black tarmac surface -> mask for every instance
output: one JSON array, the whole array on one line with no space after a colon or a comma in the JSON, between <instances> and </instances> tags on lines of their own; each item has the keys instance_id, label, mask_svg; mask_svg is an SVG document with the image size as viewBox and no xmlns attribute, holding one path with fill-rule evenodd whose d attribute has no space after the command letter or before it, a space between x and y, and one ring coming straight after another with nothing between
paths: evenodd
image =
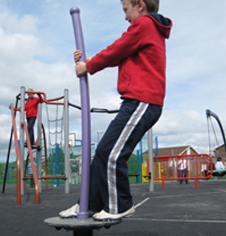
<instances>
[{"instance_id":1,"label":"black tarmac surface","mask_svg":"<svg viewBox=\"0 0 226 236\"><path fill-rule=\"evenodd\" d=\"M154 188L154 192L149 192L149 184L131 184L131 189L135 205L145 199L151 198L136 209L136 213L132 218L124 219L120 224L112 226L108 229L103 228L98 231L93 231L93 236L213 236L218 235L222 236L226 235L226 181L222 180L214 181L199 181L197 190L193 181L182 185L177 182L166 182L163 190L161 183L155 183ZM68 236L73 235L73 231L59 230L44 224L44 219L57 216L60 211L68 208L75 203L79 195L80 185L70 185L70 194L64 194L64 186L57 187L49 186L48 190L43 189L40 195L40 204L35 204L35 193L34 188L27 187L27 189L22 197L22 204L17 206L16 195L16 187L6 186L5 193L0 195L0 236Z\"/></svg>"}]
</instances>

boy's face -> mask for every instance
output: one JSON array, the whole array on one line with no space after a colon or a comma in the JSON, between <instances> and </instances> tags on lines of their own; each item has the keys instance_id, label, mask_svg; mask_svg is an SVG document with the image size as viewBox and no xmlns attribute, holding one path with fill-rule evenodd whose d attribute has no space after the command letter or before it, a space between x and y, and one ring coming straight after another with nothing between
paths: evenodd
<instances>
[{"instance_id":1,"label":"boy's face","mask_svg":"<svg viewBox=\"0 0 226 236\"><path fill-rule=\"evenodd\" d=\"M31 99L35 96L34 95L33 93L29 93L28 95L29 99Z\"/></svg>"},{"instance_id":2,"label":"boy's face","mask_svg":"<svg viewBox=\"0 0 226 236\"><path fill-rule=\"evenodd\" d=\"M140 16L139 7L137 3L133 6L130 1L131 0L122 0L122 3L123 9L125 13L125 20L127 20L130 24L134 24L132 23Z\"/></svg>"}]
</instances>

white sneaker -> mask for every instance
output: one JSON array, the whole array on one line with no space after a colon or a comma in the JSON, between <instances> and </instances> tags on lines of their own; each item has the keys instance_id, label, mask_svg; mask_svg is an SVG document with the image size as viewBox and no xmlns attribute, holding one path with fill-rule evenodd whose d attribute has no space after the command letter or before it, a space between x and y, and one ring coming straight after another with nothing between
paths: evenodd
<instances>
[{"instance_id":1,"label":"white sneaker","mask_svg":"<svg viewBox=\"0 0 226 236\"><path fill-rule=\"evenodd\" d=\"M111 220L115 220L120 219L124 217L130 217L134 215L135 211L135 209L133 205L130 209L122 213L115 214L111 214L106 212L103 210L100 212L93 215L93 219L99 221Z\"/></svg>"},{"instance_id":2,"label":"white sneaker","mask_svg":"<svg viewBox=\"0 0 226 236\"><path fill-rule=\"evenodd\" d=\"M77 217L77 215L79 212L79 204L77 203L70 208L66 210L60 212L59 215L63 218Z\"/></svg>"},{"instance_id":3,"label":"white sneaker","mask_svg":"<svg viewBox=\"0 0 226 236\"><path fill-rule=\"evenodd\" d=\"M59 215L63 218L68 218L77 217L77 215L79 212L79 204L77 203L70 208L66 210L60 212ZM91 217L97 212L89 210L88 213L89 213L89 217Z\"/></svg>"}]
</instances>

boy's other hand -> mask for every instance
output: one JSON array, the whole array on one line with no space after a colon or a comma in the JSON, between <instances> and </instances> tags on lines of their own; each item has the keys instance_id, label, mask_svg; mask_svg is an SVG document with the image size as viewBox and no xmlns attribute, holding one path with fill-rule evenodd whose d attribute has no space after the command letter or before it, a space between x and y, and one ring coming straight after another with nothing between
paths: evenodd
<instances>
[{"instance_id":1,"label":"boy's other hand","mask_svg":"<svg viewBox=\"0 0 226 236\"><path fill-rule=\"evenodd\" d=\"M80 59L82 55L82 52L78 50L77 49L74 53L74 58L76 64Z\"/></svg>"},{"instance_id":2,"label":"boy's other hand","mask_svg":"<svg viewBox=\"0 0 226 236\"><path fill-rule=\"evenodd\" d=\"M74 58L76 64L80 59L82 55L82 52L78 50L77 49L74 53ZM86 56L86 60L87 62L91 60L91 57Z\"/></svg>"},{"instance_id":3,"label":"boy's other hand","mask_svg":"<svg viewBox=\"0 0 226 236\"><path fill-rule=\"evenodd\" d=\"M79 61L81 62L77 62L75 68L76 73L77 77L81 77L84 76L87 72L86 63Z\"/></svg>"}]
</instances>

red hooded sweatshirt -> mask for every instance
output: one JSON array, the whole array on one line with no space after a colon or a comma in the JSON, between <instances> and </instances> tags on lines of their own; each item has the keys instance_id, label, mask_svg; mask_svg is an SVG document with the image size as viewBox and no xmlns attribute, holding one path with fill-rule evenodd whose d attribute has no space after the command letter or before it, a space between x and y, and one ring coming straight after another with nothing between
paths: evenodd
<instances>
[{"instance_id":1,"label":"red hooded sweatshirt","mask_svg":"<svg viewBox=\"0 0 226 236\"><path fill-rule=\"evenodd\" d=\"M104 50L97 54L88 62L86 64L88 72L92 74L107 67L118 65L118 80L117 89L122 98L127 98L136 99L143 102L160 105L163 106L165 94L165 75L166 63L165 42L165 38L169 38L170 32L172 25L172 21L157 13L152 13L148 15L138 17L122 36Z\"/></svg>"},{"instance_id":2,"label":"red hooded sweatshirt","mask_svg":"<svg viewBox=\"0 0 226 236\"><path fill-rule=\"evenodd\" d=\"M33 97L30 101L30 99L27 100L25 104L26 118L33 117L37 117L38 102L39 103L43 103L43 100L40 94L39 96L38 94L39 98L37 97Z\"/></svg>"}]
</instances>

